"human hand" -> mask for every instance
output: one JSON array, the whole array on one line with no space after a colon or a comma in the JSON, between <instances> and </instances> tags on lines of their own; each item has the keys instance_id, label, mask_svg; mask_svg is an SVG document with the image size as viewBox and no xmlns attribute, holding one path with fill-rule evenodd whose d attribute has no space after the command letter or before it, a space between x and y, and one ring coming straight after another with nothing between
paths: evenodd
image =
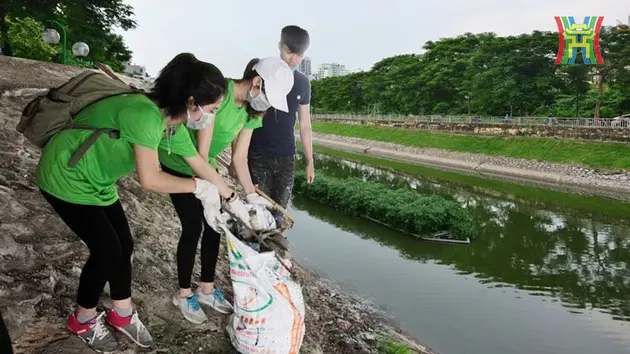
<instances>
[{"instance_id":1,"label":"human hand","mask_svg":"<svg viewBox=\"0 0 630 354\"><path fill-rule=\"evenodd\" d=\"M306 169L306 175L307 183L309 183L309 184L313 182L315 177L314 164L315 163L311 160L312 161L307 162Z\"/></svg>"},{"instance_id":2,"label":"human hand","mask_svg":"<svg viewBox=\"0 0 630 354\"><path fill-rule=\"evenodd\" d=\"M254 192L255 193L251 193L246 196L246 199L249 204L261 205L269 208L273 208L273 204L271 202L260 195L258 193Z\"/></svg>"},{"instance_id":3,"label":"human hand","mask_svg":"<svg viewBox=\"0 0 630 354\"><path fill-rule=\"evenodd\" d=\"M210 182L202 179L197 178L193 178L195 185L194 195L204 203L210 204L220 208L221 203L220 198L218 187Z\"/></svg>"}]
</instances>

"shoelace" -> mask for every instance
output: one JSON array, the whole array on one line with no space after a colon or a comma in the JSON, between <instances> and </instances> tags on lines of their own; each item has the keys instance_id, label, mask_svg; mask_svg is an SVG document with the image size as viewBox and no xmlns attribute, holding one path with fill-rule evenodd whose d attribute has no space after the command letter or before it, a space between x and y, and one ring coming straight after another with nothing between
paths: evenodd
<instances>
[{"instance_id":1,"label":"shoelace","mask_svg":"<svg viewBox=\"0 0 630 354\"><path fill-rule=\"evenodd\" d=\"M94 334L92 341L93 342L95 338L99 340L103 340L109 333L109 329L106 327L104 322L102 318L105 314L105 312L103 312L95 319L95 323L93 328Z\"/></svg>"},{"instance_id":2,"label":"shoelace","mask_svg":"<svg viewBox=\"0 0 630 354\"><path fill-rule=\"evenodd\" d=\"M215 301L218 299L220 303L225 303L226 301L222 292L219 288L215 288L213 294Z\"/></svg>"},{"instance_id":3,"label":"shoelace","mask_svg":"<svg viewBox=\"0 0 630 354\"><path fill-rule=\"evenodd\" d=\"M146 327L144 325L139 319L137 312L134 312L131 319L131 324L136 326L137 331L138 336L141 332L142 332L146 331Z\"/></svg>"},{"instance_id":4,"label":"shoelace","mask_svg":"<svg viewBox=\"0 0 630 354\"><path fill-rule=\"evenodd\" d=\"M197 299L197 295L193 295L186 298L186 299L188 307L192 309L194 311L199 311L201 308L201 306Z\"/></svg>"}]
</instances>

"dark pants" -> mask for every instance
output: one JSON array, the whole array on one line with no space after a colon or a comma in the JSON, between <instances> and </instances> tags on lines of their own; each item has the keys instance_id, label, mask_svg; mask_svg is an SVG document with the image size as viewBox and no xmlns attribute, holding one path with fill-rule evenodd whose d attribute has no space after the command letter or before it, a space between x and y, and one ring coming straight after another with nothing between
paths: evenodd
<instances>
[{"instance_id":1,"label":"dark pants","mask_svg":"<svg viewBox=\"0 0 630 354\"><path fill-rule=\"evenodd\" d=\"M41 190L44 197L69 228L85 243L91 253L83 268L80 277L77 298L77 303L84 308L95 308L106 283L109 282L112 300L123 300L131 297L131 274L132 268L131 259L134 245L129 224L120 201L108 206L102 206L82 205L70 203L57 198Z\"/></svg>"},{"instance_id":2,"label":"dark pants","mask_svg":"<svg viewBox=\"0 0 630 354\"><path fill-rule=\"evenodd\" d=\"M177 262L178 280L180 288L187 289L191 288L191 281L199 238L201 237L201 272L200 281L210 283L214 282L216 268L220 247L221 235L212 229L206 222L203 212L203 207L200 200L196 198L194 194L189 193L185 194L170 194L170 198L179 217L182 227L182 233L178 244L177 253ZM176 176L188 178L192 177L174 171L162 166L163 171Z\"/></svg>"},{"instance_id":3,"label":"dark pants","mask_svg":"<svg viewBox=\"0 0 630 354\"><path fill-rule=\"evenodd\" d=\"M13 354L11 339L1 314L0 312L0 354Z\"/></svg>"},{"instance_id":4,"label":"dark pants","mask_svg":"<svg viewBox=\"0 0 630 354\"><path fill-rule=\"evenodd\" d=\"M250 152L248 156L248 164L253 183L258 185L261 190L284 208L286 208L291 197L294 179L294 156L273 156Z\"/></svg>"}]
</instances>

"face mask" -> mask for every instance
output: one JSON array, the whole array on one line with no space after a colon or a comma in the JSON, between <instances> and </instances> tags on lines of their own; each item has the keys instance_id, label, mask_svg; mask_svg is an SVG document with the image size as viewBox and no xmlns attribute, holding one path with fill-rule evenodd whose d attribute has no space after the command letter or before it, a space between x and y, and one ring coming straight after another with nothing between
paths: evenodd
<instances>
[{"instance_id":1,"label":"face mask","mask_svg":"<svg viewBox=\"0 0 630 354\"><path fill-rule=\"evenodd\" d=\"M250 89L248 93L250 106L255 110L259 112L264 112L268 110L271 106L271 105L268 101L265 94L260 90L259 94L255 97L253 97L252 93L253 89L254 88Z\"/></svg>"},{"instance_id":2,"label":"face mask","mask_svg":"<svg viewBox=\"0 0 630 354\"><path fill-rule=\"evenodd\" d=\"M190 118L190 114L188 110L187 111L187 121L186 126L191 129L196 130L200 130L206 127L211 123L215 116L214 114L203 111L203 109L199 106L197 107L202 111L202 115L199 120L193 120Z\"/></svg>"}]
</instances>

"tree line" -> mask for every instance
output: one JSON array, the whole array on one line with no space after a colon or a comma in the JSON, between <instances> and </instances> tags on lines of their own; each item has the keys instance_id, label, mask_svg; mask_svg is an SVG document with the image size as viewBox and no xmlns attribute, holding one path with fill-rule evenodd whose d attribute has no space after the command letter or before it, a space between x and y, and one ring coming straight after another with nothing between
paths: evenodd
<instances>
[{"instance_id":1,"label":"tree line","mask_svg":"<svg viewBox=\"0 0 630 354\"><path fill-rule=\"evenodd\" d=\"M630 112L630 31L627 26L603 27L600 34L601 53L604 60L604 65L554 65L560 43L558 32L535 31L530 34L500 37L493 33L467 34L428 42L423 46L421 54L398 55L380 60L368 71L357 72L344 76L320 79L312 81L312 106L315 113L381 114L426 115L434 114L498 116L512 115L516 116L595 117L610 117ZM583 63L580 52L575 63Z\"/></svg>"},{"instance_id":2,"label":"tree line","mask_svg":"<svg viewBox=\"0 0 630 354\"><path fill-rule=\"evenodd\" d=\"M114 32L115 26L124 30L134 29L137 25L134 18L133 7L124 3L123 0L2 0L0 4L0 48L2 55L13 56L44 61L60 62L61 42L57 45L52 46L45 43L42 38L42 34L45 28L54 28L61 33L60 29L48 21L56 21L64 25L67 33L67 51L71 54L71 48L74 43L79 41L87 43L90 48L89 58L109 65L113 70L122 71L125 63L131 59L132 53L126 45L122 37Z\"/></svg>"}]
</instances>

